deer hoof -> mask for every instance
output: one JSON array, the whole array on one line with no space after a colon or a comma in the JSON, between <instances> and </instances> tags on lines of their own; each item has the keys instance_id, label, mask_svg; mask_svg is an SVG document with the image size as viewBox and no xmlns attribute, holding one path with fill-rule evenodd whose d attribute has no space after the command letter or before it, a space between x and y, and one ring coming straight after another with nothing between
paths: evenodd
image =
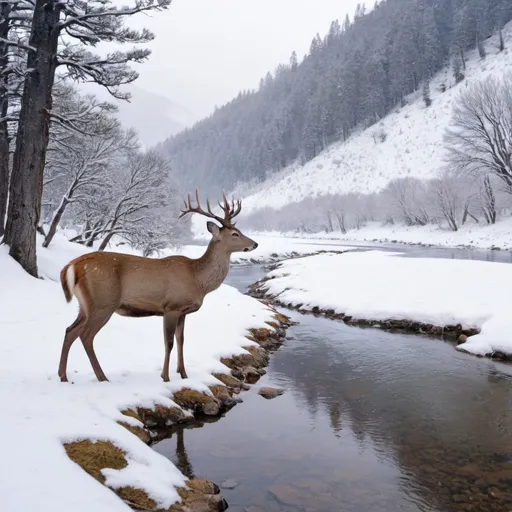
<instances>
[{"instance_id":1,"label":"deer hoof","mask_svg":"<svg viewBox=\"0 0 512 512\"><path fill-rule=\"evenodd\" d=\"M64 376L60 376L60 381L63 382L68 382L67 375L62 375Z\"/></svg>"}]
</instances>

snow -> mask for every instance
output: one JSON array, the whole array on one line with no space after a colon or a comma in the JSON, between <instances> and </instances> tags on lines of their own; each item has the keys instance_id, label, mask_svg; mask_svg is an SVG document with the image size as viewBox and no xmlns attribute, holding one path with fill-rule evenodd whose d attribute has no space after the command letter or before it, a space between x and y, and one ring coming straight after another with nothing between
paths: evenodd
<instances>
[{"instance_id":1,"label":"snow","mask_svg":"<svg viewBox=\"0 0 512 512\"><path fill-rule=\"evenodd\" d=\"M339 243L319 240L313 240L302 237L287 237L277 233L273 234L244 232L244 234L254 240L259 244L256 250L246 253L234 253L231 257L231 262L235 264L246 264L252 262L265 262L286 259L293 255L298 256L310 255L320 251L340 251L349 250L351 247L341 247ZM186 256L195 258L200 256L205 250L205 246L191 245L185 245L175 251ZM196 239L205 243L212 237L204 229L204 233L200 228L196 228Z\"/></svg>"},{"instance_id":2,"label":"snow","mask_svg":"<svg viewBox=\"0 0 512 512\"><path fill-rule=\"evenodd\" d=\"M462 247L489 250L496 248L512 250L512 218L506 218L498 221L493 225L481 224L468 224L462 227L456 232L437 225L420 226L390 225L384 225L376 222L370 223L359 229L349 230L345 235L340 232L305 234L301 234L299 240L303 243L313 244L318 243L330 244L334 246L338 243L375 242L389 242L424 245L425 244L442 247ZM295 239L298 235L294 233L286 233L267 232L250 235L265 240L268 236L272 239L278 239L282 238Z\"/></svg>"},{"instance_id":3,"label":"snow","mask_svg":"<svg viewBox=\"0 0 512 512\"><path fill-rule=\"evenodd\" d=\"M350 249L350 247L340 247L339 243L322 240L312 240L305 237L289 237L277 233L273 236L266 233L258 233L244 232L241 226L243 233L259 244L256 250L245 253L232 253L230 263L235 264L263 263L278 260L286 259L292 256L310 255L320 251L338 251ZM43 272L51 273L47 276L57 281L61 269L69 260L82 254L86 249L78 244L65 244L66 248L64 252L61 245L56 250L52 243L48 248L48 252L40 255L39 260L44 262ZM165 257L173 255L181 255L193 258L198 258L205 252L207 244L211 238L211 234L206 231L204 222L201 218L195 227L195 244L185 244L178 247L164 249L151 257ZM120 239L116 239L108 246L108 251L140 255L142 251L136 250L125 244L119 244ZM75 235L75 231L61 230L55 236L55 240L63 241ZM95 246L99 246L99 241Z\"/></svg>"},{"instance_id":4,"label":"snow","mask_svg":"<svg viewBox=\"0 0 512 512\"><path fill-rule=\"evenodd\" d=\"M300 201L305 198L328 194L369 193L381 191L394 178L414 177L421 179L434 178L444 164L443 135L450 122L453 102L468 85L491 76L499 77L512 70L512 23L508 23L503 32L507 47L503 52L499 53L497 36L490 37L485 43L487 55L485 60L480 59L476 50L467 54L466 80L454 85L453 73L449 67L437 74L431 82L432 106L426 109L419 90L407 98L408 105L397 109L374 126L353 135L345 142L335 143L303 166L292 166L278 173L246 194L243 204L243 213L250 213L266 207L279 209L288 204ZM442 94L440 87L443 82L448 89ZM386 134L386 140L381 142L380 133Z\"/></svg>"},{"instance_id":5,"label":"snow","mask_svg":"<svg viewBox=\"0 0 512 512\"><path fill-rule=\"evenodd\" d=\"M137 420L123 416L120 411L129 407L157 405L177 406L171 399L172 393L184 386L209 392L207 386L220 383L211 372L226 373L230 370L219 361L221 357L245 352L241 347L253 344L245 338L247 328L263 326L273 315L267 307L225 285L206 297L202 309L187 320L185 350L185 361L190 378L184 381L174 373L169 384L159 378L164 355L161 318L125 318L115 315L96 338L96 353L111 382L98 383L79 340L72 346L68 366L68 374L73 384L59 383L57 369L65 328L74 320L77 310L76 302L66 303L59 283L54 282L64 264L86 250L58 235L47 250L39 248L39 265L43 279L35 279L26 274L8 255L5 247L0 247L0 400L3 410L0 444L3 462L0 466L0 509L4 512L35 510L56 512L123 511L131 510L110 491L88 475L68 458L62 445L66 442L85 439L110 441L127 453L128 466L121 471L109 470L104 473L108 485L114 487L129 485L144 489L161 507L166 508L178 499L175 487L184 484L185 478L169 460L154 451L116 422L120 420L140 427ZM176 367L176 353L174 349L172 365Z\"/></svg>"},{"instance_id":6,"label":"snow","mask_svg":"<svg viewBox=\"0 0 512 512\"><path fill-rule=\"evenodd\" d=\"M446 259L404 258L399 254L380 251L363 252L349 252L341 255L325 254L283 262L278 268L267 275L272 278L263 285L270 295L278 295L278 300L285 304L302 305L300 309L309 310L316 306L325 310L330 309L359 319L374 320L407 320L442 326L447 325L461 324L466 328L481 328L481 334L470 338L468 342L457 348L480 355L492 354L497 351L512 354L512 318L509 312L509 306L512 300L512 268L511 264Z\"/></svg>"}]
</instances>

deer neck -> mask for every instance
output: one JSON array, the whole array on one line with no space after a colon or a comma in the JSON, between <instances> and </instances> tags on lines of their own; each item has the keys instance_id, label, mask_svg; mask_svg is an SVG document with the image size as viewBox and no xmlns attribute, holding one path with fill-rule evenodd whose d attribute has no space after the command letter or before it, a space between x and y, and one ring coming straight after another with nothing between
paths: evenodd
<instances>
[{"instance_id":1,"label":"deer neck","mask_svg":"<svg viewBox=\"0 0 512 512\"><path fill-rule=\"evenodd\" d=\"M207 249L203 256L196 261L196 278L201 288L205 295L218 288L222 283L228 274L230 263L230 253L225 248L221 246L220 242L210 241Z\"/></svg>"}]
</instances>

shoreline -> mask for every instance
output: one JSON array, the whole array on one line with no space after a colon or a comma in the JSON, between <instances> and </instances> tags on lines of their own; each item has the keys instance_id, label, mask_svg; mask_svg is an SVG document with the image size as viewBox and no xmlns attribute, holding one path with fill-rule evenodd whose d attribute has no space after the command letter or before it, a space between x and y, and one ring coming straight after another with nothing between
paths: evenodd
<instances>
[{"instance_id":1,"label":"shoreline","mask_svg":"<svg viewBox=\"0 0 512 512\"><path fill-rule=\"evenodd\" d=\"M322 232L312 233L279 233L271 232L255 232L250 234L255 236L280 237L286 239L294 240L298 239L313 243L317 242L345 244L349 245L354 244L367 244L371 248L373 244L400 246L436 249L457 250L470 250L484 252L498 251L499 252L512 253L512 237L509 246L502 244L494 244L490 243L482 246L477 243L427 243L420 241L409 241L398 236L364 236L360 237L354 236L326 234ZM425 236L437 234L449 233L441 230L434 230L428 232ZM458 232L448 234L464 234L463 229ZM360 231L354 229L354 233L361 233L364 229L363 227ZM414 233L411 227L409 233ZM417 227L418 232L422 227Z\"/></svg>"},{"instance_id":2,"label":"shoreline","mask_svg":"<svg viewBox=\"0 0 512 512\"><path fill-rule=\"evenodd\" d=\"M206 418L214 421L222 416L243 400L237 397L243 390L248 390L251 384L255 384L264 373L271 353L279 348L285 341L286 331L293 323L289 318L271 307L273 320L266 322L266 327L248 329L246 339L258 344L243 347L248 353L234 354L230 357L222 358L221 362L229 369L228 373L217 373L211 374L221 382L209 387L212 395L187 388L182 388L169 396L179 407L170 407L157 404L153 407L132 407L120 412L128 419L117 422L147 445L151 446L161 440L178 427L185 426L202 425ZM228 505L220 493L220 488L215 483L200 479L188 479L185 487L175 489L183 500L166 509L159 508L154 500L150 498L144 489L132 487L107 487L134 510L158 512L213 512L226 510ZM68 457L104 486L106 480L102 470L120 470L128 465L126 454L111 441L83 439L62 444Z\"/></svg>"},{"instance_id":3,"label":"shoreline","mask_svg":"<svg viewBox=\"0 0 512 512\"><path fill-rule=\"evenodd\" d=\"M457 343L457 349L469 355L480 358L485 357L489 359L512 364L512 355L501 352L496 352L485 355L475 354L464 349L463 344L472 336L480 334L481 328L463 328L462 324L450 325L436 325L410 320L399 320L395 319L379 320L363 318L358 318L342 313L337 313L332 309L325 309L315 306L310 309L305 309L303 304L288 303L281 301L275 296L269 294L265 287L265 283L274 278L264 277L264 278L250 286L248 292L250 296L259 300L272 307L280 307L299 312L304 315L308 314L342 322L349 326L365 329L377 329L396 334L419 335L445 341Z\"/></svg>"}]
</instances>

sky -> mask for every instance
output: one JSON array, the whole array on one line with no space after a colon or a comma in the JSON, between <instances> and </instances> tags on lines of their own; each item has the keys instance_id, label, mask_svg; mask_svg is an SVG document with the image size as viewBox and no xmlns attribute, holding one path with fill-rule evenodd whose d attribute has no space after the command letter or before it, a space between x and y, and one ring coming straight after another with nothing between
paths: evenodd
<instances>
[{"instance_id":1,"label":"sky","mask_svg":"<svg viewBox=\"0 0 512 512\"><path fill-rule=\"evenodd\" d=\"M287 62L293 50L297 52L300 60L308 50L311 41L317 32L322 36L326 34L332 21L338 18L341 22L347 12L352 19L358 0L173 0L171 7L166 11L137 16L129 25L139 28L144 26L153 31L157 37L148 46L153 50L149 61L135 68L141 73L136 83L137 87L165 97L189 110L196 120L206 116L218 105L222 105L237 95L240 90L257 88L260 78L270 70L274 70L279 63Z\"/></svg>"}]
</instances>

